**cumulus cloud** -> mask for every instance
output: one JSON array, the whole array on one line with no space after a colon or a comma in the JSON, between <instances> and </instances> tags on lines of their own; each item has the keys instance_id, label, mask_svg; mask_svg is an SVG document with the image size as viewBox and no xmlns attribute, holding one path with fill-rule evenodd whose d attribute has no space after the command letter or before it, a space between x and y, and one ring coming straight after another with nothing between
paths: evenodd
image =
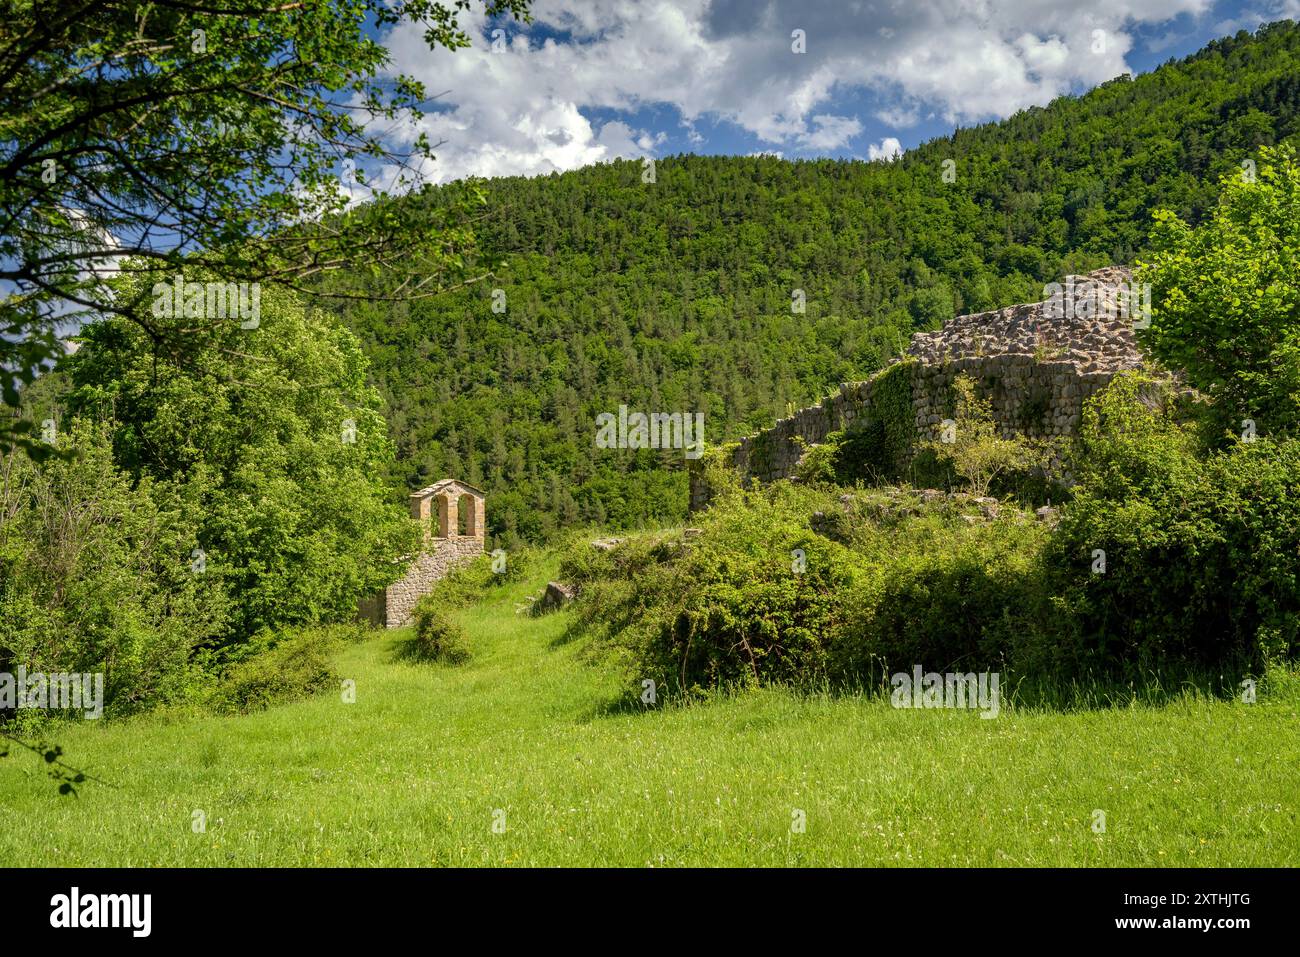
<instances>
[{"instance_id":1,"label":"cumulus cloud","mask_svg":"<svg viewBox=\"0 0 1300 957\"><path fill-rule=\"evenodd\" d=\"M901 143L896 137L885 137L880 144L872 144L868 146L868 157L870 161L882 160L893 161L902 156L903 151Z\"/></svg>"},{"instance_id":2,"label":"cumulus cloud","mask_svg":"<svg viewBox=\"0 0 1300 957\"><path fill-rule=\"evenodd\" d=\"M1208 13L1212 0L1003 0L932 0L904 5L893 0L763 0L537 0L532 25L490 25L476 12L464 20L477 39L472 49L429 52L418 28L403 24L387 36L395 71L415 75L432 91L449 91L420 123L440 147L432 176L440 181L468 175L538 174L626 156L651 155L664 140L664 130L637 129L634 113L669 106L688 142L699 145L698 120L729 122L775 150L823 152L849 149L865 127L843 101L869 94L872 115L898 129L916 124L924 113L958 124L1001 117L1131 71L1126 61L1135 28ZM489 30L504 27L508 40L494 53ZM595 124L588 117L609 111L626 118ZM795 53L792 33L803 30L807 49ZM1275 0L1279 7L1293 6L1298 0ZM898 142L889 138L868 153Z\"/></svg>"},{"instance_id":3,"label":"cumulus cloud","mask_svg":"<svg viewBox=\"0 0 1300 957\"><path fill-rule=\"evenodd\" d=\"M854 117L850 117L819 114L811 118L813 130L799 135L797 139L801 147L821 151L828 151L843 148L854 137L862 131L862 124Z\"/></svg>"},{"instance_id":4,"label":"cumulus cloud","mask_svg":"<svg viewBox=\"0 0 1300 957\"><path fill-rule=\"evenodd\" d=\"M917 125L921 118L919 110L914 107L908 107L901 104L895 104L877 110L875 114L878 119L892 127L902 129Z\"/></svg>"},{"instance_id":5,"label":"cumulus cloud","mask_svg":"<svg viewBox=\"0 0 1300 957\"><path fill-rule=\"evenodd\" d=\"M1219 21L1214 26L1214 32L1219 35L1228 35L1243 29L1251 30L1260 24L1285 19L1300 20L1300 0L1265 0L1265 2L1253 4L1238 12L1236 16Z\"/></svg>"}]
</instances>

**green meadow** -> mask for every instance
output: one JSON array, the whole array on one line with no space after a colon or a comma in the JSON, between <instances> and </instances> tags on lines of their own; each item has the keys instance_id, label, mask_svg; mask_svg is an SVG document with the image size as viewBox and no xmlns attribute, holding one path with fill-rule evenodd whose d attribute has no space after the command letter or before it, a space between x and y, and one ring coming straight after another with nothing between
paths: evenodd
<instances>
[{"instance_id":1,"label":"green meadow","mask_svg":"<svg viewBox=\"0 0 1300 957\"><path fill-rule=\"evenodd\" d=\"M355 681L355 702L331 692L245 716L153 715L117 722L66 724L52 730L68 759L104 781L82 784L77 797L60 797L38 761L17 751L0 763L0 865L9 866L358 866L739 866L756 865L1293 866L1300 862L1300 726L1296 696L1283 692L1250 704L1189 693L1168 703L1068 712L1019 709L1007 702L995 720L982 720L976 711L894 710L886 697L809 696L773 689L636 712L618 704L628 698L614 669L566 634L568 611L536 619L518 611L555 570L550 562L535 575L460 613L474 658L462 666L404 663L397 657L399 631L345 647L335 661L340 678Z\"/></svg>"}]
</instances>

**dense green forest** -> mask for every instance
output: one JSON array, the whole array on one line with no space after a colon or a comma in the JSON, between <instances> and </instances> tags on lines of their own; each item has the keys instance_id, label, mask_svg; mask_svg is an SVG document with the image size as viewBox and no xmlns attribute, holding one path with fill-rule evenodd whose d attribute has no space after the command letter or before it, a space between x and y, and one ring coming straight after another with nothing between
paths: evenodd
<instances>
[{"instance_id":1,"label":"dense green forest","mask_svg":"<svg viewBox=\"0 0 1300 957\"><path fill-rule=\"evenodd\" d=\"M621 161L545 177L491 179L479 238L485 250L503 260L495 279L411 304L348 302L342 313L364 344L398 450L392 482L401 491L444 475L456 475L489 491L489 525L499 544L545 539L559 526L589 522L621 527L679 518L687 502L682 453L596 449L595 416L619 409L704 412L709 443L735 438L882 366L914 330L933 328L953 315L1040 298L1042 285L1066 273L1133 261L1146 247L1157 208L1199 223L1213 203L1220 174L1238 169L1258 148L1300 133L1300 27L1283 23L1214 42L1196 55L1136 78L1119 78L1090 92L924 144L895 163L685 155L657 160L652 183L641 163ZM803 315L791 309L796 289L807 298ZM381 281L356 271L344 285Z\"/></svg>"}]
</instances>

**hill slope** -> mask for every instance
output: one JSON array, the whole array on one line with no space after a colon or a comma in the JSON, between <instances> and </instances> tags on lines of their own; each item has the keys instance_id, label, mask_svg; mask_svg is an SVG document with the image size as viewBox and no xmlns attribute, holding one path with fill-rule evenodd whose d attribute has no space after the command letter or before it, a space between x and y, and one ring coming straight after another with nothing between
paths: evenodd
<instances>
[{"instance_id":1,"label":"hill slope","mask_svg":"<svg viewBox=\"0 0 1300 957\"><path fill-rule=\"evenodd\" d=\"M622 527L681 516L687 500L681 453L596 449L595 416L619 410L704 412L708 442L734 438L818 397L840 381L863 377L881 366L916 329L932 329L955 315L1041 298L1042 284L1063 274L1132 261L1144 248L1153 210L1161 205L1198 220L1214 199L1218 176L1235 171L1257 146L1295 137L1300 129L1300 28L1284 23L1213 43L1200 53L1135 79L1120 78L1093 91L923 145L895 164L830 161L789 162L771 157L672 157L657 162L654 183L643 183L640 163L618 162L547 177L490 180L483 245L507 260L495 281L406 306L358 303L345 307L345 319L361 335L385 398L400 457L393 484L409 489L452 474L487 489L490 528L500 544L547 537L558 524L591 523ZM807 298L803 315L790 309L796 289ZM493 312L493 289L503 291L505 312Z\"/></svg>"},{"instance_id":2,"label":"hill slope","mask_svg":"<svg viewBox=\"0 0 1300 957\"><path fill-rule=\"evenodd\" d=\"M461 613L474 657L461 668L397 663L391 633L348 647L337 662L338 674L356 681L356 703L343 704L337 691L242 717L150 717L130 722L85 722L58 729L66 754L115 786L85 784L76 799L53 800L49 778L16 757L0 766L0 866L730 866L953 866L1295 866L1300 837L1292 798L1300 784L1300 764L1278 758L1293 742L1294 698L1248 705L1187 695L1160 707L1137 705L1071 713L1005 710L992 722L969 710L895 710L885 698L802 696L778 688L717 700L711 705L633 713L610 707L623 689L613 669L589 664L585 640L565 641L568 611L540 619L514 614L514 606L555 572L553 566ZM807 814L804 833L791 831L794 810ZM1098 808L1108 817L1106 834L1093 833ZM195 811L205 812L206 831L194 833ZM506 830L492 831L498 809Z\"/></svg>"}]
</instances>

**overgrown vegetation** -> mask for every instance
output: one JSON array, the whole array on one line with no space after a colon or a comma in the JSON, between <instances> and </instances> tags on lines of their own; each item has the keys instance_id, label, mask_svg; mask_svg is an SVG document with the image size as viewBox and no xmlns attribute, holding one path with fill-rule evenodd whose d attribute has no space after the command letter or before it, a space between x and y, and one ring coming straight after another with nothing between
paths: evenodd
<instances>
[{"instance_id":1,"label":"overgrown vegetation","mask_svg":"<svg viewBox=\"0 0 1300 957\"><path fill-rule=\"evenodd\" d=\"M418 662L436 662L454 665L463 664L471 658L463 629L450 618L448 610L434 603L424 601L417 606L414 618L414 634L403 642L399 649L399 657Z\"/></svg>"},{"instance_id":2,"label":"overgrown vegetation","mask_svg":"<svg viewBox=\"0 0 1300 957\"><path fill-rule=\"evenodd\" d=\"M923 144L892 164L779 158L681 156L656 158L657 182L647 189L638 162L602 164L547 177L495 179L485 185L488 212L479 232L482 249L507 260L494 283L395 308L373 303L347 306L346 321L358 333L387 406L397 451L393 485L414 488L450 474L488 491L488 523L498 545L555 538L569 526L600 526L614 530L679 523L686 511L685 463L679 450L603 451L592 446L595 415L619 409L704 412L710 445L769 427L789 407L806 408L842 382L865 379L902 351L910 335L958 314L1042 299L1043 284L1103 266L1132 263L1151 248L1152 210L1163 206L1194 225L1214 211L1220 174L1241 175L1243 161L1300 131L1300 28L1281 22L1253 36L1241 33L1154 71ZM807 313L790 313L794 288L807 293ZM505 292L506 312L493 312L492 287ZM956 182L942 178L947 159L956 163Z\"/></svg>"},{"instance_id":3,"label":"overgrown vegetation","mask_svg":"<svg viewBox=\"0 0 1300 957\"><path fill-rule=\"evenodd\" d=\"M738 683L862 687L919 662L938 670L997 671L1037 693L1059 696L1061 688L1122 687L1153 674L1207 682L1217 692L1233 691L1237 680L1295 659L1300 651L1300 590L1296 586L1300 533L1300 440L1262 441L1207 451L1168 382L1133 373L1120 376L1090 404L1073 457L1079 483L1056 528L1009 504L972 514L973 496L950 496L927 505L915 492L861 489L844 499L836 490L780 483L752 492L724 486L700 521L704 534L685 540L653 536L632 540L607 555L572 548L561 574L581 586L580 628L604 636L631 670L682 693Z\"/></svg>"},{"instance_id":4,"label":"overgrown vegetation","mask_svg":"<svg viewBox=\"0 0 1300 957\"><path fill-rule=\"evenodd\" d=\"M947 427L952 433L924 443L923 447L932 454L939 465L949 465L976 496L987 496L994 483L1016 474L1026 477L1035 469L1045 470L1051 460L1045 445L1018 434L1005 437L1000 434L992 412L991 403L978 395L974 381L969 376L959 375L953 382L955 397L955 417Z\"/></svg>"},{"instance_id":5,"label":"overgrown vegetation","mask_svg":"<svg viewBox=\"0 0 1300 957\"><path fill-rule=\"evenodd\" d=\"M1080 484L1045 555L1045 573L1053 575L1057 612L1077 623L1073 645L1083 668L1101 668L1109 661L1129 661L1153 671L1178 660L1211 663L1233 661L1257 668L1297 656L1300 630L1300 438L1241 442L1203 454L1195 442L1194 423L1180 424L1171 418L1172 397L1156 394L1136 376L1118 380L1087 412L1080 438Z\"/></svg>"},{"instance_id":6,"label":"overgrown vegetation","mask_svg":"<svg viewBox=\"0 0 1300 957\"><path fill-rule=\"evenodd\" d=\"M862 419L849 428L829 433L823 443L808 450L801 460L797 474L802 481L851 485L859 481L877 484L897 478L910 470L915 450L916 434L912 404L912 379L915 369L915 360L904 360L892 364L875 378L871 399Z\"/></svg>"},{"instance_id":7,"label":"overgrown vegetation","mask_svg":"<svg viewBox=\"0 0 1300 957\"><path fill-rule=\"evenodd\" d=\"M402 571L393 558L413 551L420 532L381 477L393 455L378 395L365 383L366 363L353 336L326 313L306 309L288 293L265 290L255 328L215 321L202 337L181 334L194 318L151 316L151 321L174 332L181 352L158 355L137 324L117 317L89 325L50 393L53 456L36 461L19 448L0 458L0 671L104 673L106 714L110 716L164 704L202 701L229 661L245 661L238 707L264 696L252 671L265 666L271 687L295 661L306 671L286 681L306 687L324 671L305 659L247 658L247 649L288 628L350 622L360 597L388 584ZM15 720L36 720L34 711L20 712Z\"/></svg>"},{"instance_id":8,"label":"overgrown vegetation","mask_svg":"<svg viewBox=\"0 0 1300 957\"><path fill-rule=\"evenodd\" d=\"M339 687L339 677L333 665L333 656L346 643L364 639L368 635L365 630L356 626L291 628L281 633L265 632L239 650L230 662L210 701L211 705L220 711L248 713L273 705L304 698L327 689Z\"/></svg>"}]
</instances>

